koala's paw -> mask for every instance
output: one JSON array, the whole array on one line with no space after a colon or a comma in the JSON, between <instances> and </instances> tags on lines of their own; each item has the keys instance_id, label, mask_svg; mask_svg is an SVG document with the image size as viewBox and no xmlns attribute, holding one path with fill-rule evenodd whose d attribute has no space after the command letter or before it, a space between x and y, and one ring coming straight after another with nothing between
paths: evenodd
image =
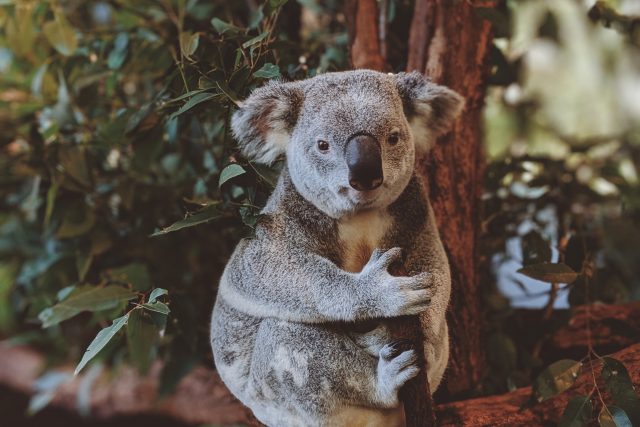
<instances>
[{"instance_id":1,"label":"koala's paw","mask_svg":"<svg viewBox=\"0 0 640 427\"><path fill-rule=\"evenodd\" d=\"M378 296L376 303L383 317L392 317L418 314L426 310L429 306L433 290L433 276L429 273L421 273L414 276L393 276L387 271L391 265L401 260L402 254L401 248L392 248L385 252L378 250L374 251L369 261L361 272L362 280L367 281L366 285L373 287L373 294Z\"/></svg>"},{"instance_id":2,"label":"koala's paw","mask_svg":"<svg viewBox=\"0 0 640 427\"><path fill-rule=\"evenodd\" d=\"M382 404L387 407L395 407L399 404L398 395L398 391L405 383L418 374L419 370L417 363L417 356L410 341L406 340L397 340L387 344L380 350L377 374L378 397Z\"/></svg>"}]
</instances>

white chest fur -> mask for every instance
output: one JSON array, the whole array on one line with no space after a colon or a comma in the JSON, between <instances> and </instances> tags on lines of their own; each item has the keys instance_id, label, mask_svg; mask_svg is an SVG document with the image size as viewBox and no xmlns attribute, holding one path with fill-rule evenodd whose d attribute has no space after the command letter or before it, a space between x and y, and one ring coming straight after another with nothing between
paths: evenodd
<instances>
[{"instance_id":1,"label":"white chest fur","mask_svg":"<svg viewBox=\"0 0 640 427\"><path fill-rule=\"evenodd\" d=\"M387 233L392 224L392 217L385 211L372 210L363 212L350 217L341 219L338 226L339 236L343 250L342 268L347 271L354 272L360 272L369 259L374 249L379 248L382 240Z\"/></svg>"}]
</instances>

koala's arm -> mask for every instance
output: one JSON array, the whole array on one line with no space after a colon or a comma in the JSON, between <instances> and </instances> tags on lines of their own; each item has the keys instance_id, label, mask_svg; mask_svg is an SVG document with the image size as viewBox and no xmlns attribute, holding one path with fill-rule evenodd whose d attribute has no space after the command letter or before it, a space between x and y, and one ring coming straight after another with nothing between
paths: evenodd
<instances>
[{"instance_id":1,"label":"koala's arm","mask_svg":"<svg viewBox=\"0 0 640 427\"><path fill-rule=\"evenodd\" d=\"M376 251L361 273L346 272L329 260L303 248L274 239L257 239L243 240L238 246L225 270L220 284L219 295L229 304L241 311L259 317L272 317L294 322L321 323L336 321L354 321L419 313L427 307L431 291L426 288L426 276L421 274L411 277L394 277L387 272L388 266L400 257L400 250L394 249L384 252Z\"/></svg>"}]
</instances>

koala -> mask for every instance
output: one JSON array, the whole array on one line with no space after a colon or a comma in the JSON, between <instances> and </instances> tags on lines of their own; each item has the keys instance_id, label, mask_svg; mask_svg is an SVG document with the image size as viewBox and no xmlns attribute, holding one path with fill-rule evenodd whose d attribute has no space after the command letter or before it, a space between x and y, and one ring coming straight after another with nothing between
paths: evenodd
<instances>
[{"instance_id":1,"label":"koala","mask_svg":"<svg viewBox=\"0 0 640 427\"><path fill-rule=\"evenodd\" d=\"M428 81L419 73L386 74L368 70L328 73L298 82L271 82L253 92L232 117L232 130L244 156L269 165L284 154L286 161L276 186L265 207L253 237L240 241L221 277L211 322L211 341L216 368L229 390L267 426L383 426L404 425L404 414L398 398L398 390L419 371L415 350L390 334L389 318L418 314L425 333L424 350L428 368L427 376L433 391L440 385L449 355L448 331L445 316L451 289L448 262L422 181L415 171L416 158L425 155L438 136L448 130L463 108L463 98L456 92ZM404 275L393 275L388 271L399 264Z\"/></svg>"}]
</instances>

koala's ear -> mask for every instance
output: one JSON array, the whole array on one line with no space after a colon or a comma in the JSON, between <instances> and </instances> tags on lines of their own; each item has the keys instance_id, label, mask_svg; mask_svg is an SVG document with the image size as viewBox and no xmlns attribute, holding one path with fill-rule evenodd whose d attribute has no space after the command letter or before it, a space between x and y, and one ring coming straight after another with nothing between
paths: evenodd
<instances>
[{"instance_id":1,"label":"koala's ear","mask_svg":"<svg viewBox=\"0 0 640 427\"><path fill-rule=\"evenodd\" d=\"M398 73L396 77L398 91L401 97L406 115L409 121L414 136L417 150L427 152L435 142L436 137L445 133L450 129L454 121L460 114L464 106L464 98L456 92L448 88L436 84L424 77L421 73L415 71L410 73Z\"/></svg>"},{"instance_id":2,"label":"koala's ear","mask_svg":"<svg viewBox=\"0 0 640 427\"><path fill-rule=\"evenodd\" d=\"M242 104L240 109L233 114L231 124L233 133L244 156L257 162L268 164L273 163L280 155L285 153L289 142L292 130L295 125L304 97L302 90L293 83L284 83L272 81L266 85L254 90L251 94Z\"/></svg>"}]
</instances>

